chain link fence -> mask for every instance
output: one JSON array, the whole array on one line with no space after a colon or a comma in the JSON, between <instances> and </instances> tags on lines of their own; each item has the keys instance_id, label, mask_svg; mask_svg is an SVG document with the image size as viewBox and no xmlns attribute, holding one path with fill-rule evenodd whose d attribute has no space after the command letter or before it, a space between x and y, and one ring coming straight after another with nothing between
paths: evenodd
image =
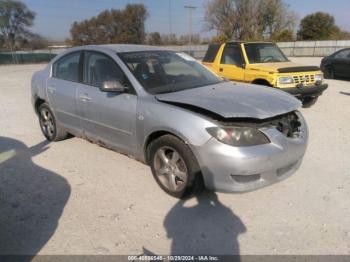
<instances>
[{"instance_id":1,"label":"chain link fence","mask_svg":"<svg viewBox=\"0 0 350 262\"><path fill-rule=\"evenodd\" d=\"M278 42L277 44L287 57L322 57L330 55L339 50L346 48L350 48L350 40L333 40L331 41L306 41L284 42ZM187 46L169 46L171 49L191 54L194 57L198 59L202 59L206 52L208 45L196 45L191 47L191 49Z\"/></svg>"},{"instance_id":2,"label":"chain link fence","mask_svg":"<svg viewBox=\"0 0 350 262\"><path fill-rule=\"evenodd\" d=\"M47 63L59 53L63 51L65 49L48 49L46 50L25 51L5 52L0 52L0 65L3 64L28 64Z\"/></svg>"},{"instance_id":3,"label":"chain link fence","mask_svg":"<svg viewBox=\"0 0 350 262\"><path fill-rule=\"evenodd\" d=\"M327 41L305 41L287 42L283 42L277 43L278 45L287 56L296 57L322 57L330 55L339 50L346 48L350 48L350 40L331 40Z\"/></svg>"},{"instance_id":4,"label":"chain link fence","mask_svg":"<svg viewBox=\"0 0 350 262\"><path fill-rule=\"evenodd\" d=\"M350 48L350 40L333 40L331 41L306 41L284 42L276 43L288 57L324 57L344 48ZM66 49L48 49L46 50L24 51L17 51L13 53L9 52L0 52L0 64L17 64L40 63L46 63L48 62L59 53ZM206 52L208 45L194 45L192 46L164 46L167 48L181 52L185 52L198 59L202 59Z\"/></svg>"}]
</instances>

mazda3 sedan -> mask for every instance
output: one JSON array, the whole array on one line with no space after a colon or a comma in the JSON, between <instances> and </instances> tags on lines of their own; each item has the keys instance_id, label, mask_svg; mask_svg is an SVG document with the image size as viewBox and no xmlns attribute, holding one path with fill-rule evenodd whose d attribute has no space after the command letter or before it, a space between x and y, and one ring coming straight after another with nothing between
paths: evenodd
<instances>
[{"instance_id":1,"label":"mazda3 sedan","mask_svg":"<svg viewBox=\"0 0 350 262\"><path fill-rule=\"evenodd\" d=\"M301 105L299 101L287 93L267 87L224 81L191 57L185 54L157 47L133 45L103 45L72 48L58 56L42 70L32 76L32 102L39 119L41 129L45 137L50 141L58 141L66 138L69 134L86 139L106 147L131 156L149 165L156 181L163 190L172 196L181 197L204 187L208 189L226 192L241 192L254 190L281 180L293 174L299 167L306 149L308 137L307 125L298 109Z\"/></svg>"}]
</instances>

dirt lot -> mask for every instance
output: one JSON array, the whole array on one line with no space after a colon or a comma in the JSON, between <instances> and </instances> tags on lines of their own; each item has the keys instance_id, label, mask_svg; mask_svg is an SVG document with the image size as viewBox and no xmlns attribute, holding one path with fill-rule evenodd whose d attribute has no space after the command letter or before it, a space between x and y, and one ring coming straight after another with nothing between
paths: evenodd
<instances>
[{"instance_id":1,"label":"dirt lot","mask_svg":"<svg viewBox=\"0 0 350 262\"><path fill-rule=\"evenodd\" d=\"M40 69L45 65L0 66L0 158L0 253L81 254L141 254L144 248L156 254L183 253L230 254L239 252L243 254L350 254L350 81L328 80L330 87L312 108L302 110L310 129L310 143L301 168L294 176L280 183L254 192L243 194L208 194L183 202L167 196L156 184L148 167L125 156L100 147L81 139L74 138L56 143L46 143L40 131L37 119L30 104L30 79L33 72ZM319 65L319 58L298 58L298 62Z\"/></svg>"}]
</instances>

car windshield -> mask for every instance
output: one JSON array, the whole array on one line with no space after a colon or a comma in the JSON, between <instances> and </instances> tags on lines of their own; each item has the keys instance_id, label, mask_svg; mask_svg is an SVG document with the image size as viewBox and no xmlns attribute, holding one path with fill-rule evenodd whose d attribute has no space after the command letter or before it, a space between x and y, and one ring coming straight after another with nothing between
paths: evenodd
<instances>
[{"instance_id":1,"label":"car windshield","mask_svg":"<svg viewBox=\"0 0 350 262\"><path fill-rule=\"evenodd\" d=\"M285 62L289 61L283 53L279 48L278 46L272 43L250 43L244 45L245 47L246 53L248 57L249 63L261 63L280 62Z\"/></svg>"},{"instance_id":2,"label":"car windshield","mask_svg":"<svg viewBox=\"0 0 350 262\"><path fill-rule=\"evenodd\" d=\"M153 94L169 93L218 83L223 81L220 78L200 64L200 63L190 56L184 53L178 53L171 51L143 51L139 52L134 52L120 53L118 54L147 92Z\"/></svg>"}]
</instances>

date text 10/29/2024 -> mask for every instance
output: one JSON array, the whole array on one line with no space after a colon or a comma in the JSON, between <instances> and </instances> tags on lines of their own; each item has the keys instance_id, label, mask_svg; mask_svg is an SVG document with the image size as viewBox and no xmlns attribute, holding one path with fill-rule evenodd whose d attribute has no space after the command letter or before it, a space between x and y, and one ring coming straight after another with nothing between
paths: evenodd
<instances>
[{"instance_id":1,"label":"date text 10/29/2024","mask_svg":"<svg viewBox=\"0 0 350 262\"><path fill-rule=\"evenodd\" d=\"M144 255L140 256L128 256L128 261L218 261L220 260L219 257L215 256L205 256L207 255L199 256L170 256L153 256Z\"/></svg>"}]
</instances>

